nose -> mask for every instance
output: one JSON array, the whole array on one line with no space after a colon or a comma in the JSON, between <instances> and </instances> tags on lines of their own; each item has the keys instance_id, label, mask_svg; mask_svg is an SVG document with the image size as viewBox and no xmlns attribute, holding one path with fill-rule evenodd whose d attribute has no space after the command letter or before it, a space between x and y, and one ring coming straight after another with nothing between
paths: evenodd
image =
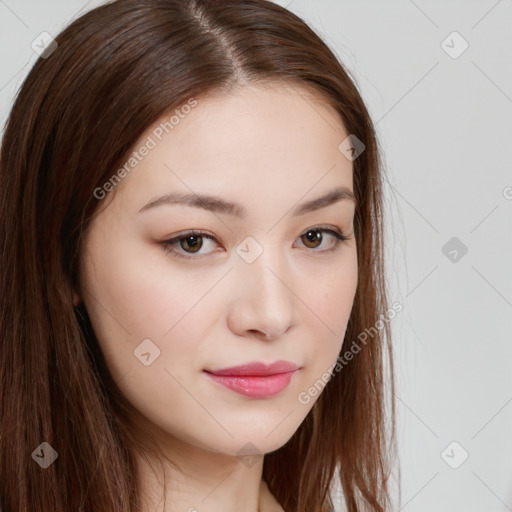
<instances>
[{"instance_id":1,"label":"nose","mask_svg":"<svg viewBox=\"0 0 512 512\"><path fill-rule=\"evenodd\" d=\"M236 263L236 267L232 273L235 284L231 306L228 316L228 323L231 330L238 335L245 336L249 333L254 336L269 340L277 339L285 334L292 325L294 320L296 298L293 289L294 289L292 272L287 268L283 258L278 256L275 252L266 249L254 262L248 263L241 259Z\"/></svg>"}]
</instances>

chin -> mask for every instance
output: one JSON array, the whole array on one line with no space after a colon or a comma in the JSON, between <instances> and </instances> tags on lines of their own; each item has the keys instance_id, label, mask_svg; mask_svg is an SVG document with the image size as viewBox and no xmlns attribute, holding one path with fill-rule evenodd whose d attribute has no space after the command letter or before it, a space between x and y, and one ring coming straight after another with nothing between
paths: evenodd
<instances>
[{"instance_id":1,"label":"chin","mask_svg":"<svg viewBox=\"0 0 512 512\"><path fill-rule=\"evenodd\" d=\"M232 438L227 439L225 435L213 446L211 437L207 440L208 445L202 446L211 451L223 453L227 455L241 457L255 455L264 455L277 450L286 444L294 434L297 428L290 428L289 424L286 430L279 428L272 431L275 427L267 428L258 430L254 428L244 430L240 428L236 430L237 434Z\"/></svg>"}]
</instances>

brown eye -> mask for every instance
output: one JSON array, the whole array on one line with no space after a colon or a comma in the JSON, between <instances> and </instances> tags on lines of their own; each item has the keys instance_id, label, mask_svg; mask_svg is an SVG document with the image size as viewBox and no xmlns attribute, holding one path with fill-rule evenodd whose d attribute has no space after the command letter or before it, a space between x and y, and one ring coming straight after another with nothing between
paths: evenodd
<instances>
[{"instance_id":1,"label":"brown eye","mask_svg":"<svg viewBox=\"0 0 512 512\"><path fill-rule=\"evenodd\" d=\"M203 244L201 235L188 235L190 236L183 237L180 241L180 245L186 252L190 252L194 253L200 250Z\"/></svg>"},{"instance_id":2,"label":"brown eye","mask_svg":"<svg viewBox=\"0 0 512 512\"><path fill-rule=\"evenodd\" d=\"M171 239L160 242L165 252L179 258L192 259L199 259L206 255L200 251L205 248L205 238L208 243L208 241L215 242L216 238L202 231L191 231L180 235L176 236ZM206 249L208 245L206 242Z\"/></svg>"},{"instance_id":3,"label":"brown eye","mask_svg":"<svg viewBox=\"0 0 512 512\"><path fill-rule=\"evenodd\" d=\"M207 253L201 252L205 247L205 239L207 249L209 240L216 245L218 245L216 237L202 231L190 231L174 237L160 242L166 254L170 254L174 257L189 260L201 261L205 257L220 252L215 249ZM321 227L307 229L299 238L307 249L312 249L312 253L326 254L336 250L341 242L348 240L350 238L335 230ZM318 249L325 240L332 241L328 248ZM327 234L327 238L325 239L324 234Z\"/></svg>"},{"instance_id":4,"label":"brown eye","mask_svg":"<svg viewBox=\"0 0 512 512\"><path fill-rule=\"evenodd\" d=\"M322 241L322 235L320 231L318 230L310 230L305 233L305 234L301 236L305 245L309 248L315 248L319 246L317 245L320 245Z\"/></svg>"},{"instance_id":5,"label":"brown eye","mask_svg":"<svg viewBox=\"0 0 512 512\"><path fill-rule=\"evenodd\" d=\"M317 227L313 228L310 228L299 237L306 248L312 249L312 253L326 254L337 249L341 242L349 240L351 238L336 230L335 230L324 227ZM326 240L330 240L332 242L327 246L330 248L318 249ZM324 234L327 234L327 239L324 238Z\"/></svg>"}]
</instances>

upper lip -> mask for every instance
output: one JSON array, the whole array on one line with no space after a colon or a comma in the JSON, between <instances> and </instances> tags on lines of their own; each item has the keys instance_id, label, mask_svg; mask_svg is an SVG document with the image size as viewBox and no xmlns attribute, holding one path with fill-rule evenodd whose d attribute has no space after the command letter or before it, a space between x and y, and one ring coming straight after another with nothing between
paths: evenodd
<instances>
[{"instance_id":1,"label":"upper lip","mask_svg":"<svg viewBox=\"0 0 512 512\"><path fill-rule=\"evenodd\" d=\"M262 376L271 375L289 372L297 370L300 366L292 362L281 360L268 364L261 362L253 362L233 367L218 369L212 369L214 370L206 369L205 371L212 374L219 375L248 376Z\"/></svg>"}]
</instances>

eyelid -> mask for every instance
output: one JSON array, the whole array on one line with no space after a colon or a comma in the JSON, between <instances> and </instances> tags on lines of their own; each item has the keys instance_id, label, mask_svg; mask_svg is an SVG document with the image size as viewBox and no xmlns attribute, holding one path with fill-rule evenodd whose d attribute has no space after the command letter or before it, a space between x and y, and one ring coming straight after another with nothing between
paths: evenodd
<instances>
[{"instance_id":1,"label":"eyelid","mask_svg":"<svg viewBox=\"0 0 512 512\"><path fill-rule=\"evenodd\" d=\"M177 233L170 238L164 240L159 243L167 254L170 254L174 257L186 260L195 260L200 261L209 255L219 251L212 251L211 253L194 256L194 253L183 253L171 248L176 243L190 236L198 236L218 242L218 238L213 233L199 229L190 229ZM344 234L343 230L336 226L328 225L315 225L304 230L298 237L299 239L310 231L316 231L328 234L334 238L334 246L329 249L320 250L304 247L314 253L325 254L337 250L342 242L352 239L352 236Z\"/></svg>"},{"instance_id":2,"label":"eyelid","mask_svg":"<svg viewBox=\"0 0 512 512\"><path fill-rule=\"evenodd\" d=\"M218 242L217 237L209 232L202 230L197 230L191 229L178 233L174 235L170 238L159 242L163 247L165 252L174 256L178 258L189 260L199 260L203 259L207 255L194 256L192 252L188 255L182 253L172 248L172 244L173 245L181 240L186 238L190 236L199 236Z\"/></svg>"}]
</instances>

